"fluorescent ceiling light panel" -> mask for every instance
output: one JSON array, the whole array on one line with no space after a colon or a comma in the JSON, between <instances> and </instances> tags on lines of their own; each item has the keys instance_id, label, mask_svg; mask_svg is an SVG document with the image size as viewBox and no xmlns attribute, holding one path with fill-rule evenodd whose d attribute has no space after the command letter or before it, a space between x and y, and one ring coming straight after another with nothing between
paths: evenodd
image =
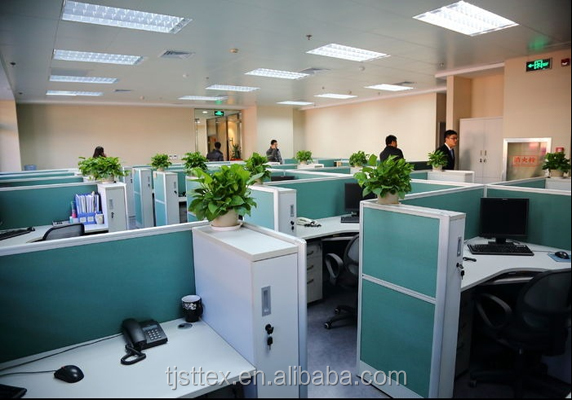
<instances>
[{"instance_id":1,"label":"fluorescent ceiling light panel","mask_svg":"<svg viewBox=\"0 0 572 400\"><path fill-rule=\"evenodd\" d=\"M346 99L358 97L354 95L334 94L332 93L326 93L328 94L315 95L315 97L329 98L338 99Z\"/></svg>"},{"instance_id":2,"label":"fluorescent ceiling light panel","mask_svg":"<svg viewBox=\"0 0 572 400\"><path fill-rule=\"evenodd\" d=\"M66 91L52 90L48 90L46 94L46 95L51 96L101 96L104 94L101 92L95 92L73 91Z\"/></svg>"},{"instance_id":3,"label":"fluorescent ceiling light panel","mask_svg":"<svg viewBox=\"0 0 572 400\"><path fill-rule=\"evenodd\" d=\"M75 51L61 50L55 49L54 52L53 59L57 60L85 62L104 63L126 65L135 65L141 63L144 57L138 56L115 54L99 53Z\"/></svg>"},{"instance_id":4,"label":"fluorescent ceiling light panel","mask_svg":"<svg viewBox=\"0 0 572 400\"><path fill-rule=\"evenodd\" d=\"M160 14L150 13L133 10L72 1L65 1L61 19L66 21L70 21L125 28L164 33L170 33L174 34L178 32L192 20L190 19Z\"/></svg>"},{"instance_id":5,"label":"fluorescent ceiling light panel","mask_svg":"<svg viewBox=\"0 0 572 400\"><path fill-rule=\"evenodd\" d=\"M295 72L275 70L269 69L260 68L246 73L244 74L249 75L274 78L289 79L293 80L307 77L309 74Z\"/></svg>"},{"instance_id":6,"label":"fluorescent ceiling light panel","mask_svg":"<svg viewBox=\"0 0 572 400\"><path fill-rule=\"evenodd\" d=\"M49 80L52 82L61 82L80 83L103 84L112 84L117 82L119 80L116 78L94 77L67 76L51 75Z\"/></svg>"},{"instance_id":7,"label":"fluorescent ceiling light panel","mask_svg":"<svg viewBox=\"0 0 572 400\"><path fill-rule=\"evenodd\" d=\"M199 96L187 95L189 96L184 96L179 98L179 100L186 100L205 101L222 101L227 99L229 97L225 96Z\"/></svg>"},{"instance_id":8,"label":"fluorescent ceiling light panel","mask_svg":"<svg viewBox=\"0 0 572 400\"><path fill-rule=\"evenodd\" d=\"M411 87L398 85L382 84L377 84L379 85L367 86L365 88L378 90L391 91L401 91L414 89Z\"/></svg>"},{"instance_id":9,"label":"fluorescent ceiling light panel","mask_svg":"<svg viewBox=\"0 0 572 400\"><path fill-rule=\"evenodd\" d=\"M346 46L332 43L309 51L306 53L344 59L354 61L368 61L388 56L387 54L356 48Z\"/></svg>"},{"instance_id":10,"label":"fluorescent ceiling light panel","mask_svg":"<svg viewBox=\"0 0 572 400\"><path fill-rule=\"evenodd\" d=\"M230 91L237 92L249 92L261 89L257 87L240 86L226 85L212 85L208 87L205 89L210 90Z\"/></svg>"},{"instance_id":11,"label":"fluorescent ceiling light panel","mask_svg":"<svg viewBox=\"0 0 572 400\"><path fill-rule=\"evenodd\" d=\"M288 105L297 105L302 106L315 104L313 102L297 101L283 101L281 102L277 102L277 104Z\"/></svg>"},{"instance_id":12,"label":"fluorescent ceiling light panel","mask_svg":"<svg viewBox=\"0 0 572 400\"><path fill-rule=\"evenodd\" d=\"M519 24L463 1L459 2L415 16L413 18L470 36L474 36L512 27Z\"/></svg>"}]
</instances>

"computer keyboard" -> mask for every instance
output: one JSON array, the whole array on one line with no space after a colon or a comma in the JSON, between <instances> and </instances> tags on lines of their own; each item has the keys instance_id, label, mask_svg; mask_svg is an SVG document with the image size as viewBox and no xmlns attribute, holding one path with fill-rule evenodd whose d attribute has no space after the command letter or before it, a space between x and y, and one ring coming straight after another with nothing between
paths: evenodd
<instances>
[{"instance_id":1,"label":"computer keyboard","mask_svg":"<svg viewBox=\"0 0 572 400\"><path fill-rule=\"evenodd\" d=\"M26 234L35 230L33 227L28 227L30 228L15 229L2 232L0 232L0 240L4 240L7 239L21 235Z\"/></svg>"},{"instance_id":2,"label":"computer keyboard","mask_svg":"<svg viewBox=\"0 0 572 400\"><path fill-rule=\"evenodd\" d=\"M358 215L343 215L345 216L341 216L340 222L343 223L359 223L360 221L360 216Z\"/></svg>"},{"instance_id":3,"label":"computer keyboard","mask_svg":"<svg viewBox=\"0 0 572 400\"><path fill-rule=\"evenodd\" d=\"M468 247L472 254L493 255L507 255L528 256L532 256L535 254L525 245L503 244L469 244Z\"/></svg>"}]
</instances>

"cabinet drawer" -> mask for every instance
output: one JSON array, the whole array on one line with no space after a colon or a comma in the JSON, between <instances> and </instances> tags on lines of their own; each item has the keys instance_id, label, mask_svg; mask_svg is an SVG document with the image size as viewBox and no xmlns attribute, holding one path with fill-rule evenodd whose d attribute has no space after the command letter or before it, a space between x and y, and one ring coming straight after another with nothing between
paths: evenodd
<instances>
[{"instance_id":1,"label":"cabinet drawer","mask_svg":"<svg viewBox=\"0 0 572 400\"><path fill-rule=\"evenodd\" d=\"M321 251L322 247L320 241L311 241L313 242L308 242L306 248L306 254L308 258L311 257L320 256L321 259Z\"/></svg>"}]
</instances>

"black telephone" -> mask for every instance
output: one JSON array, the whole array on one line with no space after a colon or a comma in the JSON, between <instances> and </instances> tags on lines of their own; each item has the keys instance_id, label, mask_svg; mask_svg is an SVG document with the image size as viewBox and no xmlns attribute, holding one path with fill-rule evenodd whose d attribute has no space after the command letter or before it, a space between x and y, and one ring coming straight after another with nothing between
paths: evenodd
<instances>
[{"instance_id":1,"label":"black telephone","mask_svg":"<svg viewBox=\"0 0 572 400\"><path fill-rule=\"evenodd\" d=\"M123 321L122 327L127 343L125 347L128 354L121 359L121 363L125 365L133 364L144 359L146 355L140 351L149 348L167 343L168 340L166 335L159 323L154 320L149 320L141 322L136 321L135 319L130 318ZM136 357L130 360L129 357Z\"/></svg>"}]
</instances>

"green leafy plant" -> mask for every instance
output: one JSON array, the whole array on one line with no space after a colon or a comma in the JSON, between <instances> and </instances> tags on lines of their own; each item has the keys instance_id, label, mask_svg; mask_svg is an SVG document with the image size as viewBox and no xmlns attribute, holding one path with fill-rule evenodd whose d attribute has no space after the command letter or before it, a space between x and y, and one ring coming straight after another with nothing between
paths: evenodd
<instances>
[{"instance_id":1,"label":"green leafy plant","mask_svg":"<svg viewBox=\"0 0 572 400\"><path fill-rule=\"evenodd\" d=\"M446 154L440 150L435 150L434 152L430 152L428 155L429 158L427 164L435 168L446 166L448 162Z\"/></svg>"},{"instance_id":2,"label":"green leafy plant","mask_svg":"<svg viewBox=\"0 0 572 400\"><path fill-rule=\"evenodd\" d=\"M195 168L193 172L196 176L199 187L193 190L191 194L193 199L190 204L188 209L195 214L200 221L205 218L210 221L229 212L230 210L234 210L239 216L250 215L252 207L256 207L256 203L251 196L251 191L248 186L261 176L261 174L251 175L241 164L234 164L230 165L221 165L220 169L211 175L199 168Z\"/></svg>"},{"instance_id":3,"label":"green leafy plant","mask_svg":"<svg viewBox=\"0 0 572 400\"><path fill-rule=\"evenodd\" d=\"M552 171L555 170L559 170L565 173L569 172L571 168L570 159L567 159L564 152L557 152L553 153L546 153L544 162L541 169L545 170L547 169Z\"/></svg>"},{"instance_id":4,"label":"green leafy plant","mask_svg":"<svg viewBox=\"0 0 572 400\"><path fill-rule=\"evenodd\" d=\"M363 195L365 196L371 193L382 197L389 193L393 194L397 194L399 198L403 199L406 193L412 191L410 174L413 170L413 165L406 162L403 158L397 159L393 155L378 164L376 155L371 155L366 166L359 172L353 175L363 189Z\"/></svg>"},{"instance_id":5,"label":"green leafy plant","mask_svg":"<svg viewBox=\"0 0 572 400\"><path fill-rule=\"evenodd\" d=\"M126 176L128 173L124 171L118 157L101 157L91 158L79 157L78 168L83 176L91 176L94 180L111 179L114 177Z\"/></svg>"},{"instance_id":6,"label":"green leafy plant","mask_svg":"<svg viewBox=\"0 0 572 400\"><path fill-rule=\"evenodd\" d=\"M311 163L313 161L312 156L312 152L307 150L301 150L297 152L295 158L299 163L304 162L309 162Z\"/></svg>"},{"instance_id":7,"label":"green leafy plant","mask_svg":"<svg viewBox=\"0 0 572 400\"><path fill-rule=\"evenodd\" d=\"M240 145L236 144L234 144L232 145L231 156L231 160L241 160L241 150Z\"/></svg>"},{"instance_id":8,"label":"green leafy plant","mask_svg":"<svg viewBox=\"0 0 572 400\"><path fill-rule=\"evenodd\" d=\"M169 158L168 154L163 154L159 153L152 156L150 165L154 168L158 169L162 169L167 168L172 165L172 163Z\"/></svg>"},{"instance_id":9,"label":"green leafy plant","mask_svg":"<svg viewBox=\"0 0 572 400\"><path fill-rule=\"evenodd\" d=\"M366 165L368 161L369 155L367 155L362 151L358 151L350 155L349 162L350 166L355 167L360 167Z\"/></svg>"},{"instance_id":10,"label":"green leafy plant","mask_svg":"<svg viewBox=\"0 0 572 400\"><path fill-rule=\"evenodd\" d=\"M207 165L208 159L199 152L190 152L186 153L182 159L184 162L184 166L185 170L188 175L192 175L192 171L194 168L198 168L204 171L207 171Z\"/></svg>"},{"instance_id":11,"label":"green leafy plant","mask_svg":"<svg viewBox=\"0 0 572 400\"><path fill-rule=\"evenodd\" d=\"M267 161L268 163L267 156L263 156L255 152L251 157L247 159L245 164L246 170L250 172L251 175L256 175L261 174L260 180L269 179L271 175L271 173L268 169Z\"/></svg>"}]
</instances>

